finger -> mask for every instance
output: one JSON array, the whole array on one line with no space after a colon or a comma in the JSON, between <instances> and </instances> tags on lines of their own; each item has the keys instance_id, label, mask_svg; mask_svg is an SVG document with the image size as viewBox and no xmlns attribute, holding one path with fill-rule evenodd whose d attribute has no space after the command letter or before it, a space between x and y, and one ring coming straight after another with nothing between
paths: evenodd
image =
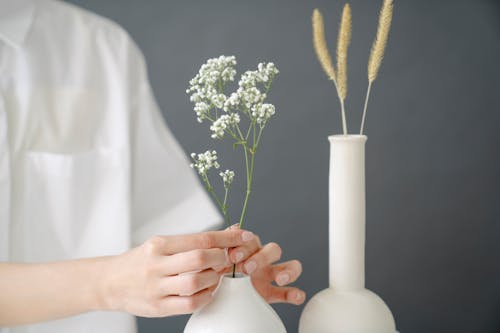
<instances>
[{"instance_id":1,"label":"finger","mask_svg":"<svg viewBox=\"0 0 500 333\"><path fill-rule=\"evenodd\" d=\"M262 246L260 240L258 236L254 235L253 239L247 242L242 246L236 247L228 250L229 257L231 262L235 264L239 263L245 260L258 251Z\"/></svg>"},{"instance_id":2,"label":"finger","mask_svg":"<svg viewBox=\"0 0 500 333\"><path fill-rule=\"evenodd\" d=\"M193 313L202 307L210 302L213 298L213 291L215 290L215 286L201 291L191 296L168 296L161 300L159 306L160 312L159 310L160 316L174 315L187 314Z\"/></svg>"},{"instance_id":3,"label":"finger","mask_svg":"<svg viewBox=\"0 0 500 333\"><path fill-rule=\"evenodd\" d=\"M226 267L221 270L216 270L216 271L220 278L221 277L225 275L231 273L231 275L233 270L233 266L231 263L230 265ZM236 269L239 273L241 270L242 269L238 270L238 266L237 265Z\"/></svg>"},{"instance_id":4,"label":"finger","mask_svg":"<svg viewBox=\"0 0 500 333\"><path fill-rule=\"evenodd\" d=\"M267 302L272 303L286 303L298 305L302 304L305 300L305 292L297 288L293 287L278 287L271 285L269 285L264 292L264 295L263 295Z\"/></svg>"},{"instance_id":5,"label":"finger","mask_svg":"<svg viewBox=\"0 0 500 333\"><path fill-rule=\"evenodd\" d=\"M281 258L282 251L278 244L274 243L268 243L259 251L250 257L243 265L243 269L246 274L250 275L254 272L259 268L263 268L277 261Z\"/></svg>"},{"instance_id":6,"label":"finger","mask_svg":"<svg viewBox=\"0 0 500 333\"><path fill-rule=\"evenodd\" d=\"M228 248L226 248L223 250L225 254L226 260L222 265L220 265L212 267L216 272L220 272L223 271L229 267L233 266L232 265L231 262L229 258L229 255Z\"/></svg>"},{"instance_id":7,"label":"finger","mask_svg":"<svg viewBox=\"0 0 500 333\"><path fill-rule=\"evenodd\" d=\"M214 249L199 249L175 254L161 258L162 271L164 275L175 275L183 273L199 271L219 266L227 266L230 264L225 249L212 248Z\"/></svg>"},{"instance_id":8,"label":"finger","mask_svg":"<svg viewBox=\"0 0 500 333\"><path fill-rule=\"evenodd\" d=\"M160 287L160 290L163 296L175 295L184 296L190 296L195 294L202 290L212 287L214 287L218 284L219 276L214 270L210 269L195 273L188 273L174 276L170 276L162 279Z\"/></svg>"},{"instance_id":9,"label":"finger","mask_svg":"<svg viewBox=\"0 0 500 333\"><path fill-rule=\"evenodd\" d=\"M275 265L271 266L268 272L267 276L269 279L269 281L275 281L279 286L283 286L295 282L302 273L302 266L299 260L293 260L285 262Z\"/></svg>"},{"instance_id":10,"label":"finger","mask_svg":"<svg viewBox=\"0 0 500 333\"><path fill-rule=\"evenodd\" d=\"M253 239L254 235L249 231L244 230L237 228L231 228L225 230L183 235L171 236L160 236L163 242L161 249L161 254L168 255L197 249L226 248L238 247Z\"/></svg>"}]
</instances>

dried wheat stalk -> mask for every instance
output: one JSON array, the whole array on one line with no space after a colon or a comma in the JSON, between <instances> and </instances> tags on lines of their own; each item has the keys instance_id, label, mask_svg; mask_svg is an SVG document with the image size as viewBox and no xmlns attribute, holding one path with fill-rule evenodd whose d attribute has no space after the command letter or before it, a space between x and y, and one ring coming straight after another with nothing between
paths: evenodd
<instances>
[{"instance_id":1,"label":"dried wheat stalk","mask_svg":"<svg viewBox=\"0 0 500 333\"><path fill-rule=\"evenodd\" d=\"M335 71L327 44L324 31L324 25L323 18L321 12L316 8L313 13L312 19L313 33L313 44L319 61L322 67L329 79L336 83L336 78Z\"/></svg>"},{"instance_id":2,"label":"dried wheat stalk","mask_svg":"<svg viewBox=\"0 0 500 333\"><path fill-rule=\"evenodd\" d=\"M372 83L374 82L377 77L384 55L392 20L393 10L393 0L384 0L382 8L380 12L377 34L372 46L368 64L368 86L364 106L360 130L360 134L363 134L363 131L365 122L367 106L371 90Z\"/></svg>"},{"instance_id":3,"label":"dried wheat stalk","mask_svg":"<svg viewBox=\"0 0 500 333\"><path fill-rule=\"evenodd\" d=\"M342 100L345 100L347 93L347 58L348 48L350 43L351 37L351 24L351 12L349 4L346 4L344 7L338 35L336 57L337 55L337 84L339 92L339 95Z\"/></svg>"},{"instance_id":4,"label":"dried wheat stalk","mask_svg":"<svg viewBox=\"0 0 500 333\"><path fill-rule=\"evenodd\" d=\"M312 18L313 34L313 44L319 61L328 78L334 83L341 106L342 122L343 131L346 136L347 128L344 103L347 95L347 55L351 37L351 29L352 23L351 10L349 4L346 4L343 9L342 17L338 34L336 55L337 59L337 73L335 70L325 37L324 24L321 12L317 9L314 10ZM365 100L360 131L363 135L367 106L372 84L377 77L383 59L386 46L391 25L393 10L393 0L384 0L380 13L378 27L376 36L372 46L368 63L368 87Z\"/></svg>"},{"instance_id":5,"label":"dried wheat stalk","mask_svg":"<svg viewBox=\"0 0 500 333\"><path fill-rule=\"evenodd\" d=\"M348 87L347 82L347 55L351 37L351 12L349 4L345 4L343 11L337 41L337 50L336 54L337 58L337 90L339 97L341 106L342 118L342 123L344 134L347 134L347 128L345 110L345 99L347 95L347 91Z\"/></svg>"},{"instance_id":6,"label":"dried wheat stalk","mask_svg":"<svg viewBox=\"0 0 500 333\"><path fill-rule=\"evenodd\" d=\"M324 31L324 25L323 18L321 12L316 8L313 13L312 19L313 33L313 43L316 54L320 63L322 67L329 79L333 81L340 101L341 107L341 111L343 131L344 134L347 134L347 129L344 105L344 101L340 94L335 69L333 65L332 60L327 44Z\"/></svg>"}]
</instances>

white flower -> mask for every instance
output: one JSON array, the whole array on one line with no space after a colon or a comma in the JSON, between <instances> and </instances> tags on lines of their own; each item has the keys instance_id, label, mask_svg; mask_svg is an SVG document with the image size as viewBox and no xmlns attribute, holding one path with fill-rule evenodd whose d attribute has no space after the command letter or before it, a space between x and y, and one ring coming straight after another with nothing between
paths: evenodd
<instances>
[{"instance_id":1,"label":"white flower","mask_svg":"<svg viewBox=\"0 0 500 333\"><path fill-rule=\"evenodd\" d=\"M190 100L195 104L194 109L199 123L208 118L211 122L212 138L223 138L225 132L231 127L239 123L240 118L237 112L241 112L263 127L275 113L275 107L271 104L265 104L266 94L273 79L279 72L273 63L259 63L256 70L243 72L238 83L238 89L227 97L223 92L226 83L234 80L236 60L234 56L222 56L208 60L201 68L198 73L190 82L190 86L186 92L191 95ZM217 108L229 113L214 120L217 114Z\"/></svg>"},{"instance_id":2,"label":"white flower","mask_svg":"<svg viewBox=\"0 0 500 333\"><path fill-rule=\"evenodd\" d=\"M209 115L210 107L207 103L203 102L199 102L195 104L194 110L196 113L198 122L200 122L201 123L203 119L204 119Z\"/></svg>"},{"instance_id":3,"label":"white flower","mask_svg":"<svg viewBox=\"0 0 500 333\"><path fill-rule=\"evenodd\" d=\"M258 66L258 73L261 81L265 83L266 83L276 75L280 72L278 70L275 66L274 63L270 62L271 63L259 63Z\"/></svg>"},{"instance_id":4,"label":"white flower","mask_svg":"<svg viewBox=\"0 0 500 333\"><path fill-rule=\"evenodd\" d=\"M211 99L212 104L216 107L220 109L223 108L225 102L227 98L224 94L213 94L210 99Z\"/></svg>"},{"instance_id":5,"label":"white flower","mask_svg":"<svg viewBox=\"0 0 500 333\"><path fill-rule=\"evenodd\" d=\"M223 89L226 83L234 80L236 73L234 67L236 64L236 60L234 56L221 56L217 58L209 59L206 63L202 65L198 73L189 83L189 87L185 92L192 95L190 97L191 102L195 103L195 110L199 123L208 118L212 106L220 109L224 108L227 98L223 93Z\"/></svg>"},{"instance_id":6,"label":"white flower","mask_svg":"<svg viewBox=\"0 0 500 333\"><path fill-rule=\"evenodd\" d=\"M240 101L243 106L248 110L249 110L256 104L262 103L266 97L266 95L260 92L260 90L255 87L248 87L246 88L239 88L237 92L239 95Z\"/></svg>"},{"instance_id":7,"label":"white flower","mask_svg":"<svg viewBox=\"0 0 500 333\"><path fill-rule=\"evenodd\" d=\"M259 83L266 84L279 72L273 63L259 63L257 71L248 71L243 74L239 82L239 86L243 88L247 88L254 87Z\"/></svg>"},{"instance_id":8,"label":"white flower","mask_svg":"<svg viewBox=\"0 0 500 333\"><path fill-rule=\"evenodd\" d=\"M223 110L226 112L228 112L231 110L237 109L240 103L240 95L237 93L232 93L226 100L224 104Z\"/></svg>"},{"instance_id":9,"label":"white flower","mask_svg":"<svg viewBox=\"0 0 500 333\"><path fill-rule=\"evenodd\" d=\"M213 132L214 133L210 137L215 138L222 139L226 130L227 129L233 127L240 122L240 117L237 113L232 113L230 114L220 116L217 120L215 120L210 128Z\"/></svg>"},{"instance_id":10,"label":"white flower","mask_svg":"<svg viewBox=\"0 0 500 333\"><path fill-rule=\"evenodd\" d=\"M263 125L269 120L269 118L275 114L275 108L273 104L269 104L265 103L263 104L257 105L252 108L252 116L256 121L258 124Z\"/></svg>"},{"instance_id":11,"label":"white flower","mask_svg":"<svg viewBox=\"0 0 500 333\"><path fill-rule=\"evenodd\" d=\"M235 174L234 172L230 170L225 170L227 171L221 172L219 174L222 179L224 184L224 188L227 189L229 188L234 179Z\"/></svg>"},{"instance_id":12,"label":"white flower","mask_svg":"<svg viewBox=\"0 0 500 333\"><path fill-rule=\"evenodd\" d=\"M214 149L214 151L207 151L204 153L197 154L193 153L190 155L194 162L190 166L195 169L201 175L205 175L212 168L218 169L220 166L217 160L217 153Z\"/></svg>"}]
</instances>

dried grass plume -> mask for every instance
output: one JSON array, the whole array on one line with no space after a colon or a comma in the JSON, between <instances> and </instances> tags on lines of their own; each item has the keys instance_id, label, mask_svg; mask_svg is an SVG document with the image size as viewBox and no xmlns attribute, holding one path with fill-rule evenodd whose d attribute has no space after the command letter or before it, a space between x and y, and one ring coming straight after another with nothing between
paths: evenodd
<instances>
[{"instance_id":1,"label":"dried grass plume","mask_svg":"<svg viewBox=\"0 0 500 333\"><path fill-rule=\"evenodd\" d=\"M337 57L337 82L339 97L343 100L345 100L347 93L347 58L348 50L351 38L352 22L351 14L351 10L349 4L345 4L343 9L341 21L338 35L336 55Z\"/></svg>"},{"instance_id":2,"label":"dried grass plume","mask_svg":"<svg viewBox=\"0 0 500 333\"><path fill-rule=\"evenodd\" d=\"M336 75L335 71L325 37L324 26L323 18L321 13L318 9L314 9L312 18L313 34L313 44L319 61L328 78L336 83Z\"/></svg>"},{"instance_id":3,"label":"dried grass plume","mask_svg":"<svg viewBox=\"0 0 500 333\"><path fill-rule=\"evenodd\" d=\"M384 54L387 42L391 24L393 11L393 0L384 0L382 8L380 14L378 27L376 37L372 46L368 64L368 78L369 82L373 82L376 78L379 71Z\"/></svg>"}]
</instances>

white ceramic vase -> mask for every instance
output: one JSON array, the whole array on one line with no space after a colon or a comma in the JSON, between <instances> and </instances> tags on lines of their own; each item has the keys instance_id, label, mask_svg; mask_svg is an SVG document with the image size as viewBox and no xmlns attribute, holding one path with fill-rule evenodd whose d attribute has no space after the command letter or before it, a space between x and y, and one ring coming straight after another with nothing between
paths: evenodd
<instances>
[{"instance_id":1,"label":"white ceramic vase","mask_svg":"<svg viewBox=\"0 0 500 333\"><path fill-rule=\"evenodd\" d=\"M279 317L269 304L262 298L254 288L249 276L238 274L234 279L231 275L223 276L215 293L213 301L191 316L184 330L184 333L286 333L286 329Z\"/></svg>"},{"instance_id":2,"label":"white ceramic vase","mask_svg":"<svg viewBox=\"0 0 500 333\"><path fill-rule=\"evenodd\" d=\"M301 316L299 326L299 333L396 333L393 315L383 300L374 293L365 288L364 256L365 252L365 144L367 137L363 135L335 135L329 137L330 145L329 212L329 287L315 295L305 307Z\"/></svg>"}]
</instances>

